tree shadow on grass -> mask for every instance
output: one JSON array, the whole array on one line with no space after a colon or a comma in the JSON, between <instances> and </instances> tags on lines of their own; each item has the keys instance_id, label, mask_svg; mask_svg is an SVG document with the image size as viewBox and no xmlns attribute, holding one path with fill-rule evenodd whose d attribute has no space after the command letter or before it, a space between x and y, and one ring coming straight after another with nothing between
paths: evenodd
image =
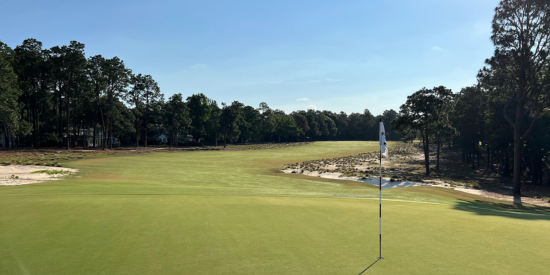
<instances>
[{"instance_id":1,"label":"tree shadow on grass","mask_svg":"<svg viewBox=\"0 0 550 275\"><path fill-rule=\"evenodd\" d=\"M478 215L493 216L498 216L510 218L529 220L550 220L550 209L544 207L528 206L520 204L513 204L476 200L472 201L462 200L458 200L458 201L453 208L457 210L472 212Z\"/></svg>"}]
</instances>

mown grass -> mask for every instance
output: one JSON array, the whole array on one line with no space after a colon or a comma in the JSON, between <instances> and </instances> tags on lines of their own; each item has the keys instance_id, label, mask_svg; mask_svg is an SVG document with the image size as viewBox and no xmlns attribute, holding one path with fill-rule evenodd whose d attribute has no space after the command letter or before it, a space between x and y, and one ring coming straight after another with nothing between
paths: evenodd
<instances>
[{"instance_id":1,"label":"mown grass","mask_svg":"<svg viewBox=\"0 0 550 275\"><path fill-rule=\"evenodd\" d=\"M56 148L34 149L8 150L0 150L0 165L35 165L44 166L61 167L66 163L78 160L86 159L118 156L139 155L147 154L156 152L207 151L232 150L256 150L275 149L298 146L306 146L310 144L309 142L293 142L291 143L270 143L252 144L248 143L244 144L228 144L226 149L221 145L216 146L212 145L198 146L169 147L168 145L157 145L146 147L127 147L103 150L99 148L84 148L68 150Z\"/></svg>"},{"instance_id":2,"label":"mown grass","mask_svg":"<svg viewBox=\"0 0 550 275\"><path fill-rule=\"evenodd\" d=\"M373 262L378 254L378 189L359 182L332 180L278 172L283 164L322 158L343 156L377 149L376 143L360 142L319 142L311 145L270 150L161 153L147 155L90 159L71 162L67 166L84 170L83 177L32 185L0 188L0 265L0 274L357 274ZM433 188L384 190L383 259L366 272L378 274L543 274L548 270L550 217L543 209L504 209L508 204L450 190L443 192Z\"/></svg>"}]
</instances>

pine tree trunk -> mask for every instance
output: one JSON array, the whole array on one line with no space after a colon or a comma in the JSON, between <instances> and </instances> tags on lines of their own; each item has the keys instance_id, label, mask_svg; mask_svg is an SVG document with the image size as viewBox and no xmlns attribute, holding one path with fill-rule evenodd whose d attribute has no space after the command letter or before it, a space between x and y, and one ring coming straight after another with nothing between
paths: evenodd
<instances>
[{"instance_id":1,"label":"pine tree trunk","mask_svg":"<svg viewBox=\"0 0 550 275\"><path fill-rule=\"evenodd\" d=\"M149 104L149 100L148 93L146 93L146 103L145 107L146 107L144 115L144 123L145 129L144 127L145 136L144 145L147 149L148 145L147 143L148 127L148 122L147 117Z\"/></svg>"},{"instance_id":2,"label":"pine tree trunk","mask_svg":"<svg viewBox=\"0 0 550 275\"><path fill-rule=\"evenodd\" d=\"M531 168L530 166L531 174L531 184L534 185L538 185L538 179L537 170L536 166L537 166L536 162L536 158L534 153L533 152L531 157L530 160Z\"/></svg>"},{"instance_id":3,"label":"pine tree trunk","mask_svg":"<svg viewBox=\"0 0 550 275\"><path fill-rule=\"evenodd\" d=\"M475 149L475 143L472 143L472 151L471 156L472 170L475 170L475 157L474 155L476 150Z\"/></svg>"},{"instance_id":4,"label":"pine tree trunk","mask_svg":"<svg viewBox=\"0 0 550 275\"><path fill-rule=\"evenodd\" d=\"M486 144L485 146L487 157L487 168L486 168L488 171L490 166L489 165L490 161L489 161L491 158L491 150L489 148L489 144Z\"/></svg>"},{"instance_id":5,"label":"pine tree trunk","mask_svg":"<svg viewBox=\"0 0 550 275\"><path fill-rule=\"evenodd\" d=\"M135 135L136 139L136 148L140 147L139 146L139 120L136 120L136 137Z\"/></svg>"},{"instance_id":6,"label":"pine tree trunk","mask_svg":"<svg viewBox=\"0 0 550 275\"><path fill-rule=\"evenodd\" d=\"M426 175L428 178L430 174L429 159L429 138L427 134L426 134L423 139L424 145L424 151L425 163Z\"/></svg>"},{"instance_id":7,"label":"pine tree trunk","mask_svg":"<svg viewBox=\"0 0 550 275\"><path fill-rule=\"evenodd\" d=\"M491 171L494 171L494 160L496 152L496 151L493 147L492 145L491 148L491 152L490 163L490 167Z\"/></svg>"},{"instance_id":8,"label":"pine tree trunk","mask_svg":"<svg viewBox=\"0 0 550 275\"><path fill-rule=\"evenodd\" d=\"M62 147L62 143L63 139L62 134L62 105L61 92L59 92L57 111L58 116L57 123L57 131L58 137L57 146L58 148Z\"/></svg>"},{"instance_id":9,"label":"pine tree trunk","mask_svg":"<svg viewBox=\"0 0 550 275\"><path fill-rule=\"evenodd\" d=\"M102 126L102 138L101 136L102 144L102 149L104 150L106 149L107 135L107 128L106 124L109 123L108 117Z\"/></svg>"},{"instance_id":10,"label":"pine tree trunk","mask_svg":"<svg viewBox=\"0 0 550 275\"><path fill-rule=\"evenodd\" d=\"M497 154L497 150L493 149L492 148L491 161L491 170L494 171L495 171L495 159Z\"/></svg>"},{"instance_id":11,"label":"pine tree trunk","mask_svg":"<svg viewBox=\"0 0 550 275\"><path fill-rule=\"evenodd\" d=\"M513 128L514 130L514 143L513 166L513 187L514 203L517 204L521 203L521 151L523 143L520 132L521 128L521 118L519 112L523 112L518 103L518 107L515 124Z\"/></svg>"},{"instance_id":12,"label":"pine tree trunk","mask_svg":"<svg viewBox=\"0 0 550 275\"><path fill-rule=\"evenodd\" d=\"M436 170L440 171L439 170L440 164L440 147L441 143L438 135L437 150L437 159Z\"/></svg>"},{"instance_id":13,"label":"pine tree trunk","mask_svg":"<svg viewBox=\"0 0 550 275\"><path fill-rule=\"evenodd\" d=\"M147 129L145 129L144 134L144 147L148 148L146 147L148 147L147 140Z\"/></svg>"},{"instance_id":14,"label":"pine tree trunk","mask_svg":"<svg viewBox=\"0 0 550 275\"><path fill-rule=\"evenodd\" d=\"M506 151L503 166L503 172L504 176L508 177L510 176L509 161L510 163L509 153L510 152Z\"/></svg>"},{"instance_id":15,"label":"pine tree trunk","mask_svg":"<svg viewBox=\"0 0 550 275\"><path fill-rule=\"evenodd\" d=\"M75 138L75 141L79 143L80 146L81 140L80 129L81 125L78 125L78 128L75 127L75 129L76 129L74 134ZM76 125L76 122L74 118L73 121L73 125ZM76 148L76 143L75 146Z\"/></svg>"},{"instance_id":16,"label":"pine tree trunk","mask_svg":"<svg viewBox=\"0 0 550 275\"><path fill-rule=\"evenodd\" d=\"M67 139L67 150L71 149L70 148L70 128L69 130L70 120L69 97L67 96L66 108L67 118L67 127L66 131Z\"/></svg>"},{"instance_id":17,"label":"pine tree trunk","mask_svg":"<svg viewBox=\"0 0 550 275\"><path fill-rule=\"evenodd\" d=\"M14 147L13 141L11 133L12 132L8 130L7 133L8 133L7 136L8 148L13 149Z\"/></svg>"},{"instance_id":18,"label":"pine tree trunk","mask_svg":"<svg viewBox=\"0 0 550 275\"><path fill-rule=\"evenodd\" d=\"M74 148L75 148L77 143L79 140L79 132L76 126L77 125L76 121L76 117L77 116L73 115L73 142L71 147Z\"/></svg>"},{"instance_id":19,"label":"pine tree trunk","mask_svg":"<svg viewBox=\"0 0 550 275\"><path fill-rule=\"evenodd\" d=\"M109 126L109 133L110 147L111 151L113 147L113 145L114 139L112 133L113 135L112 130L112 122Z\"/></svg>"},{"instance_id":20,"label":"pine tree trunk","mask_svg":"<svg viewBox=\"0 0 550 275\"><path fill-rule=\"evenodd\" d=\"M36 95L33 100L33 115L34 135L34 144L35 148L39 148L40 147L39 142L39 126L38 109Z\"/></svg>"},{"instance_id":21,"label":"pine tree trunk","mask_svg":"<svg viewBox=\"0 0 550 275\"><path fill-rule=\"evenodd\" d=\"M539 157L537 158L539 166L538 164L538 166L537 173L539 177L539 181L542 186L543 182L543 167L542 152L539 151Z\"/></svg>"},{"instance_id":22,"label":"pine tree trunk","mask_svg":"<svg viewBox=\"0 0 550 275\"><path fill-rule=\"evenodd\" d=\"M5 147L9 149L10 147L8 139L8 130L6 126L4 126L4 134L3 132L4 137Z\"/></svg>"}]
</instances>

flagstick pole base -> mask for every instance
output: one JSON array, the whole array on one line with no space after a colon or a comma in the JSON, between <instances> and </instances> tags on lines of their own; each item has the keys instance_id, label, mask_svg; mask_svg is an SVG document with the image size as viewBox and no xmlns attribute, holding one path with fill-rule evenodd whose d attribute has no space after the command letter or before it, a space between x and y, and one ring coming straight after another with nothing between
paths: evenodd
<instances>
[{"instance_id":1,"label":"flagstick pole base","mask_svg":"<svg viewBox=\"0 0 550 275\"><path fill-rule=\"evenodd\" d=\"M376 258L379 260L383 260L385 258L380 257Z\"/></svg>"}]
</instances>

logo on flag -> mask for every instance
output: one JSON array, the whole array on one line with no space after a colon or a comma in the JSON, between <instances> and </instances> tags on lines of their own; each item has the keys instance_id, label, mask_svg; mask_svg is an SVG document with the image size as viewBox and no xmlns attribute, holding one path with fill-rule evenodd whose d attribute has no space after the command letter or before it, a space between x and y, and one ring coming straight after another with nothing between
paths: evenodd
<instances>
[{"instance_id":1,"label":"logo on flag","mask_svg":"<svg viewBox=\"0 0 550 275\"><path fill-rule=\"evenodd\" d=\"M382 121L380 121L380 136L379 134L380 148L381 154L384 155L389 161L389 149L388 151L385 135L385 131L384 126Z\"/></svg>"}]
</instances>

